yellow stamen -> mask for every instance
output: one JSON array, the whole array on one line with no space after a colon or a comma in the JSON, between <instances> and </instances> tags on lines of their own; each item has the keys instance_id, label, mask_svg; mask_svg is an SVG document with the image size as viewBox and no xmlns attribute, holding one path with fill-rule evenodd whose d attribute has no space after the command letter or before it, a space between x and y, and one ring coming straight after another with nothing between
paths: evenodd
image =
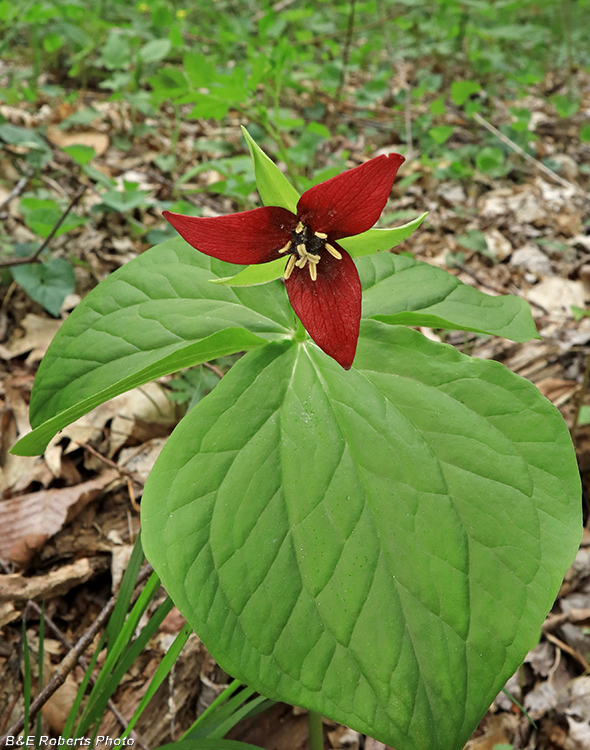
<instances>
[{"instance_id":1,"label":"yellow stamen","mask_svg":"<svg viewBox=\"0 0 590 750\"><path fill-rule=\"evenodd\" d=\"M319 255L308 253L306 251L306 256L309 261L312 262L316 263L320 260L321 256Z\"/></svg>"},{"instance_id":2,"label":"yellow stamen","mask_svg":"<svg viewBox=\"0 0 590 750\"><path fill-rule=\"evenodd\" d=\"M305 265L307 261L307 258L305 257L300 257L299 259L295 261L295 265L300 268L303 268Z\"/></svg>"},{"instance_id":3,"label":"yellow stamen","mask_svg":"<svg viewBox=\"0 0 590 750\"><path fill-rule=\"evenodd\" d=\"M313 282L317 280L317 270L316 263L312 262L311 261L308 265L310 276Z\"/></svg>"},{"instance_id":4,"label":"yellow stamen","mask_svg":"<svg viewBox=\"0 0 590 750\"><path fill-rule=\"evenodd\" d=\"M292 241L290 239L285 246L278 250L278 253L281 254L286 252L290 249L292 245Z\"/></svg>"},{"instance_id":5,"label":"yellow stamen","mask_svg":"<svg viewBox=\"0 0 590 750\"><path fill-rule=\"evenodd\" d=\"M337 259L342 259L342 255L338 250L328 243L325 243L325 247L331 255Z\"/></svg>"},{"instance_id":6,"label":"yellow stamen","mask_svg":"<svg viewBox=\"0 0 590 750\"><path fill-rule=\"evenodd\" d=\"M314 232L314 235L319 238L324 240L327 239L328 235L326 233L320 232Z\"/></svg>"},{"instance_id":7,"label":"yellow stamen","mask_svg":"<svg viewBox=\"0 0 590 750\"><path fill-rule=\"evenodd\" d=\"M297 245L296 248L300 256L302 256L305 254L306 250L305 244L302 243Z\"/></svg>"},{"instance_id":8,"label":"yellow stamen","mask_svg":"<svg viewBox=\"0 0 590 750\"><path fill-rule=\"evenodd\" d=\"M285 271L284 275L284 279L286 280L291 276L295 263L296 260L294 255L291 255L288 261Z\"/></svg>"},{"instance_id":9,"label":"yellow stamen","mask_svg":"<svg viewBox=\"0 0 590 750\"><path fill-rule=\"evenodd\" d=\"M295 232L298 234L302 233L304 229L304 226L302 222L299 222L296 228L295 227Z\"/></svg>"}]
</instances>

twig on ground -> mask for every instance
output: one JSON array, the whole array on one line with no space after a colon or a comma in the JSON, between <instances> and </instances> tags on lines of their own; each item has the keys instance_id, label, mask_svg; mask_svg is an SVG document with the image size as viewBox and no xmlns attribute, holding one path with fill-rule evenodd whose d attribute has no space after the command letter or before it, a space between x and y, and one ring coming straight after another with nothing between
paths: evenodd
<instances>
[{"instance_id":1,"label":"twig on ground","mask_svg":"<svg viewBox=\"0 0 590 750\"><path fill-rule=\"evenodd\" d=\"M16 185L6 198L0 202L0 210L7 206L14 198L21 194L25 187L29 178L28 174L19 180Z\"/></svg>"},{"instance_id":2,"label":"twig on ground","mask_svg":"<svg viewBox=\"0 0 590 750\"><path fill-rule=\"evenodd\" d=\"M543 631L550 631L560 626L565 623L569 623L584 627L590 623L590 608L575 608L565 612L556 614L552 614L547 617L542 626Z\"/></svg>"},{"instance_id":3,"label":"twig on ground","mask_svg":"<svg viewBox=\"0 0 590 750\"><path fill-rule=\"evenodd\" d=\"M133 472L125 468L120 466L114 461L104 456L89 444L82 443L78 441L73 441L79 446L90 453L108 466L115 469L127 479L130 479L141 487L144 485L144 481Z\"/></svg>"},{"instance_id":4,"label":"twig on ground","mask_svg":"<svg viewBox=\"0 0 590 750\"><path fill-rule=\"evenodd\" d=\"M561 650L566 652L580 664L584 670L584 672L590 672L590 664L585 657L566 643L549 632L545 632L545 637Z\"/></svg>"},{"instance_id":5,"label":"twig on ground","mask_svg":"<svg viewBox=\"0 0 590 750\"><path fill-rule=\"evenodd\" d=\"M113 595L107 602L95 620L66 655L45 687L31 704L29 710L29 721L31 722L42 707L64 682L67 676L74 668L78 662L79 658L92 642L94 638L111 614L117 602L117 595ZM9 729L7 733L0 738L0 747L5 747L9 737L15 737L24 727L24 716L21 716ZM136 586L138 586L148 578L152 571L151 565L146 564L139 573Z\"/></svg>"},{"instance_id":6,"label":"twig on ground","mask_svg":"<svg viewBox=\"0 0 590 750\"><path fill-rule=\"evenodd\" d=\"M489 289L501 295L505 295L505 290L494 284L483 280L472 270L464 264L455 261L454 263L457 268L468 275L482 287ZM538 308L544 315L548 315L549 311L544 306L532 300L527 300L523 293L517 288L513 286L510 290L511 293L524 299L533 306Z\"/></svg>"},{"instance_id":7,"label":"twig on ground","mask_svg":"<svg viewBox=\"0 0 590 750\"><path fill-rule=\"evenodd\" d=\"M46 248L70 212L74 207L87 189L89 185L82 185L76 193L68 206L62 214L48 235L33 255L22 258L16 258L0 260L0 268L11 267L21 265L41 262L40 255Z\"/></svg>"},{"instance_id":8,"label":"twig on ground","mask_svg":"<svg viewBox=\"0 0 590 750\"><path fill-rule=\"evenodd\" d=\"M499 140L531 163L538 169L551 179L564 187L574 190L578 194L587 199L589 198L584 191L574 184L564 179L540 161L529 154L525 151L513 141L496 128L478 113L474 113L473 118L481 125L496 136Z\"/></svg>"}]
</instances>

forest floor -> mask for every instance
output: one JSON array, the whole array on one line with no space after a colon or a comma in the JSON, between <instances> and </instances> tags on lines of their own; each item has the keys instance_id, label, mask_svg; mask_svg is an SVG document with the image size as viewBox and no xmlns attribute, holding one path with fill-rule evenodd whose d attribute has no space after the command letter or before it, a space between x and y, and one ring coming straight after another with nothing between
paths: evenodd
<instances>
[{"instance_id":1,"label":"forest floor","mask_svg":"<svg viewBox=\"0 0 590 750\"><path fill-rule=\"evenodd\" d=\"M175 186L153 160L170 145L158 120L123 151L116 135L127 127L128 108L105 100L89 101L99 113L95 121L63 130L58 125L73 113L69 104L44 106L32 113L26 106L0 106L7 123L20 127L46 125L51 158L38 175L46 194L65 204L76 198L71 214L84 220L48 243L49 258L68 258L75 268L75 290L66 296L57 316L52 316L13 280L1 288L0 329L0 551L0 735L23 713L22 654L22 617L26 613L27 640L33 656L39 640L39 603L44 599L46 619L44 676L48 679L69 648L87 629L119 585L139 529L139 511L143 482L184 407L168 396L179 392L178 381L170 377L115 398L61 432L41 457L16 457L8 450L28 429L28 404L37 366L59 326L76 304L98 281L149 247L144 234L132 231L119 212L92 212L102 199L91 182L71 165L61 149L68 138L95 149L94 168L121 182L135 182L144 193L142 205L127 210L132 222L164 231L158 201L169 200ZM403 145L407 159L386 211L410 218L428 210L428 218L410 239L395 249L444 268L488 294L516 294L529 301L541 338L522 345L489 336L422 329L425 335L451 344L473 356L497 360L532 382L560 410L572 431L585 490L584 511L587 518L590 477L590 316L590 144L578 140L579 122L590 113L590 77L580 74L581 109L573 118L559 118L540 92L526 103L534 118L539 158L552 158L553 172L513 151L510 171L500 178L478 173L470 180L441 180ZM590 530L585 528L581 548L544 625L539 643L505 689L496 699L467 746L472 750L492 750L498 746L560 750L590 749ZM196 709L209 705L228 681L193 634L136 730L143 747L154 747L179 737ZM174 608L120 685L98 733L119 737L167 648L185 622ZM307 746L306 712L278 705L236 727L229 736L272 750L296 750ZM20 198L29 183L16 166L27 145L13 145L0 156L0 217L6 234L28 244L38 240L24 222ZM182 123L177 150L188 166L195 166L193 143L224 141L242 149L239 117L230 117L223 128L203 120ZM352 167L367 156L399 149L400 141L383 114L375 113L377 126L370 140L337 138L323 145L332 152L349 151L347 162ZM44 730L59 734L84 671L79 664L42 709ZM326 747L375 750L384 746L349 729L325 721ZM507 108L499 103L493 122L480 118L466 126L457 118L453 139L470 144L506 120ZM232 198L202 191L189 197L209 216L237 210ZM203 168L183 189L204 188L219 179L214 169ZM332 115L354 122L355 112L334 104ZM209 367L209 389L227 365ZM198 153L203 165L218 155L204 147Z\"/></svg>"}]
</instances>

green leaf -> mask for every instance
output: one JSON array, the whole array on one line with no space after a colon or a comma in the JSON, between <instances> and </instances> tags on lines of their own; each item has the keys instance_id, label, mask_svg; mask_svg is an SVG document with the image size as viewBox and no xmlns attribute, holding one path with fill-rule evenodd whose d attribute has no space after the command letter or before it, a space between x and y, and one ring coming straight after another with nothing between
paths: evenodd
<instances>
[{"instance_id":1,"label":"green leaf","mask_svg":"<svg viewBox=\"0 0 590 750\"><path fill-rule=\"evenodd\" d=\"M481 90L481 86L478 82L471 80L456 80L452 82L451 91L451 96L455 105L462 106L472 94L474 94Z\"/></svg>"},{"instance_id":2,"label":"green leaf","mask_svg":"<svg viewBox=\"0 0 590 750\"><path fill-rule=\"evenodd\" d=\"M166 38L160 39L152 39L142 46L139 51L139 56L141 60L147 63L158 62L164 59L169 53L171 48L171 44L170 40Z\"/></svg>"},{"instance_id":3,"label":"green leaf","mask_svg":"<svg viewBox=\"0 0 590 750\"><path fill-rule=\"evenodd\" d=\"M43 47L46 52L50 54L60 49L63 45L63 41L62 37L58 34L54 32L50 32L44 36L43 41Z\"/></svg>"},{"instance_id":4,"label":"green leaf","mask_svg":"<svg viewBox=\"0 0 590 750\"><path fill-rule=\"evenodd\" d=\"M62 149L79 164L83 166L89 163L96 155L94 148L81 144L73 144Z\"/></svg>"},{"instance_id":5,"label":"green leaf","mask_svg":"<svg viewBox=\"0 0 590 750\"><path fill-rule=\"evenodd\" d=\"M296 213L299 194L271 159L259 147L246 129L242 125L242 132L247 143L254 166L256 182L261 199L265 205L279 206Z\"/></svg>"},{"instance_id":6,"label":"green leaf","mask_svg":"<svg viewBox=\"0 0 590 750\"><path fill-rule=\"evenodd\" d=\"M559 413L531 384L495 362L469 358L410 329L365 321L354 368L347 373L310 342L269 344L243 357L205 400L184 418L165 446L147 482L141 504L144 549L174 601L222 668L268 697L306 707L403 750L460 750L501 687L539 637L541 625L577 548L581 531L580 482L569 433Z\"/></svg>"},{"instance_id":7,"label":"green leaf","mask_svg":"<svg viewBox=\"0 0 590 750\"><path fill-rule=\"evenodd\" d=\"M120 70L128 67L130 63L131 54L128 40L115 29L111 29L109 35L101 53L104 65L110 70Z\"/></svg>"},{"instance_id":8,"label":"green leaf","mask_svg":"<svg viewBox=\"0 0 590 750\"><path fill-rule=\"evenodd\" d=\"M149 203L149 191L140 190L136 187L122 191L116 190L109 190L102 195L102 204L113 211L120 212L124 212L133 210L137 208L145 208Z\"/></svg>"},{"instance_id":9,"label":"green leaf","mask_svg":"<svg viewBox=\"0 0 590 750\"><path fill-rule=\"evenodd\" d=\"M522 342L539 337L527 303L521 298L510 295L493 297L461 282L446 271L405 256L384 253L364 258L357 263L363 289L363 317L376 319L387 323L471 331L478 333L498 335L514 341Z\"/></svg>"},{"instance_id":10,"label":"green leaf","mask_svg":"<svg viewBox=\"0 0 590 750\"><path fill-rule=\"evenodd\" d=\"M261 289L231 288L209 284L209 279L226 275L237 267L210 258L196 251L180 238L175 238L149 250L111 274L80 303L58 332L41 363L31 397L31 424L35 429L19 441L13 450L16 454L33 455L43 451L47 443L56 432L104 401L157 377L225 355L259 346L265 341L293 335L294 317L282 283L270 284Z\"/></svg>"},{"instance_id":11,"label":"green leaf","mask_svg":"<svg viewBox=\"0 0 590 750\"><path fill-rule=\"evenodd\" d=\"M62 208L52 199L40 199L31 197L21 199L19 207L24 215L25 221L29 228L34 232L45 238L53 231L55 226L60 220L63 214ZM54 236L57 237L85 223L84 218L73 213L69 213L61 224Z\"/></svg>"},{"instance_id":12,"label":"green leaf","mask_svg":"<svg viewBox=\"0 0 590 750\"><path fill-rule=\"evenodd\" d=\"M437 144L441 145L447 141L449 137L453 134L454 130L454 126L438 126L431 128L428 132L431 137Z\"/></svg>"},{"instance_id":13,"label":"green leaf","mask_svg":"<svg viewBox=\"0 0 590 750\"><path fill-rule=\"evenodd\" d=\"M401 226L390 229L371 229L359 235L342 239L338 242L349 252L352 257L359 257L376 253L384 250L388 250L398 245L410 236L422 223L428 214L427 211L415 219Z\"/></svg>"},{"instance_id":14,"label":"green leaf","mask_svg":"<svg viewBox=\"0 0 590 750\"><path fill-rule=\"evenodd\" d=\"M484 147L478 154L476 158L476 165L479 170L486 173L492 172L503 167L505 159L503 151L496 147Z\"/></svg>"},{"instance_id":15,"label":"green leaf","mask_svg":"<svg viewBox=\"0 0 590 750\"><path fill-rule=\"evenodd\" d=\"M55 317L59 316L60 309L66 296L74 291L76 281L74 272L71 266L66 260L57 258L42 263L14 266L11 270L14 279L28 295L31 299L40 304Z\"/></svg>"},{"instance_id":16,"label":"green leaf","mask_svg":"<svg viewBox=\"0 0 590 750\"><path fill-rule=\"evenodd\" d=\"M0 139L4 140L8 144L21 146L37 150L44 151L48 150L48 146L36 131L8 124L0 124Z\"/></svg>"},{"instance_id":17,"label":"green leaf","mask_svg":"<svg viewBox=\"0 0 590 750\"><path fill-rule=\"evenodd\" d=\"M590 122L586 122L581 126L580 133L580 141L584 143L590 143Z\"/></svg>"},{"instance_id":18,"label":"green leaf","mask_svg":"<svg viewBox=\"0 0 590 750\"><path fill-rule=\"evenodd\" d=\"M553 95L550 99L560 117L563 118L571 117L579 111L580 105L580 101L576 99L570 99L569 97L562 95Z\"/></svg>"}]
</instances>

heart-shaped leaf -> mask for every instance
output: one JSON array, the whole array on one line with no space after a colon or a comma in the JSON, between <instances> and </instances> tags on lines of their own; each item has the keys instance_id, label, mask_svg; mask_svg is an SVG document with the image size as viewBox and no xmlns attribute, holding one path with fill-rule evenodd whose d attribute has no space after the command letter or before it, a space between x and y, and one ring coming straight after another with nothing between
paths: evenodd
<instances>
[{"instance_id":1,"label":"heart-shaped leaf","mask_svg":"<svg viewBox=\"0 0 590 750\"><path fill-rule=\"evenodd\" d=\"M76 282L74 272L71 265L64 259L56 258L37 264L24 264L12 268L12 275L14 279L32 299L40 304L55 317L59 316L60 309L67 295L74 291Z\"/></svg>"},{"instance_id":2,"label":"heart-shaped leaf","mask_svg":"<svg viewBox=\"0 0 590 750\"><path fill-rule=\"evenodd\" d=\"M310 708L403 750L459 750L497 693L535 642L580 538L579 476L568 430L557 410L529 383L495 362L471 359L412 330L365 321L354 368L347 373L310 342L270 344L247 354L175 430L151 472L141 504L144 549L177 605L224 669L269 697Z\"/></svg>"}]
</instances>

